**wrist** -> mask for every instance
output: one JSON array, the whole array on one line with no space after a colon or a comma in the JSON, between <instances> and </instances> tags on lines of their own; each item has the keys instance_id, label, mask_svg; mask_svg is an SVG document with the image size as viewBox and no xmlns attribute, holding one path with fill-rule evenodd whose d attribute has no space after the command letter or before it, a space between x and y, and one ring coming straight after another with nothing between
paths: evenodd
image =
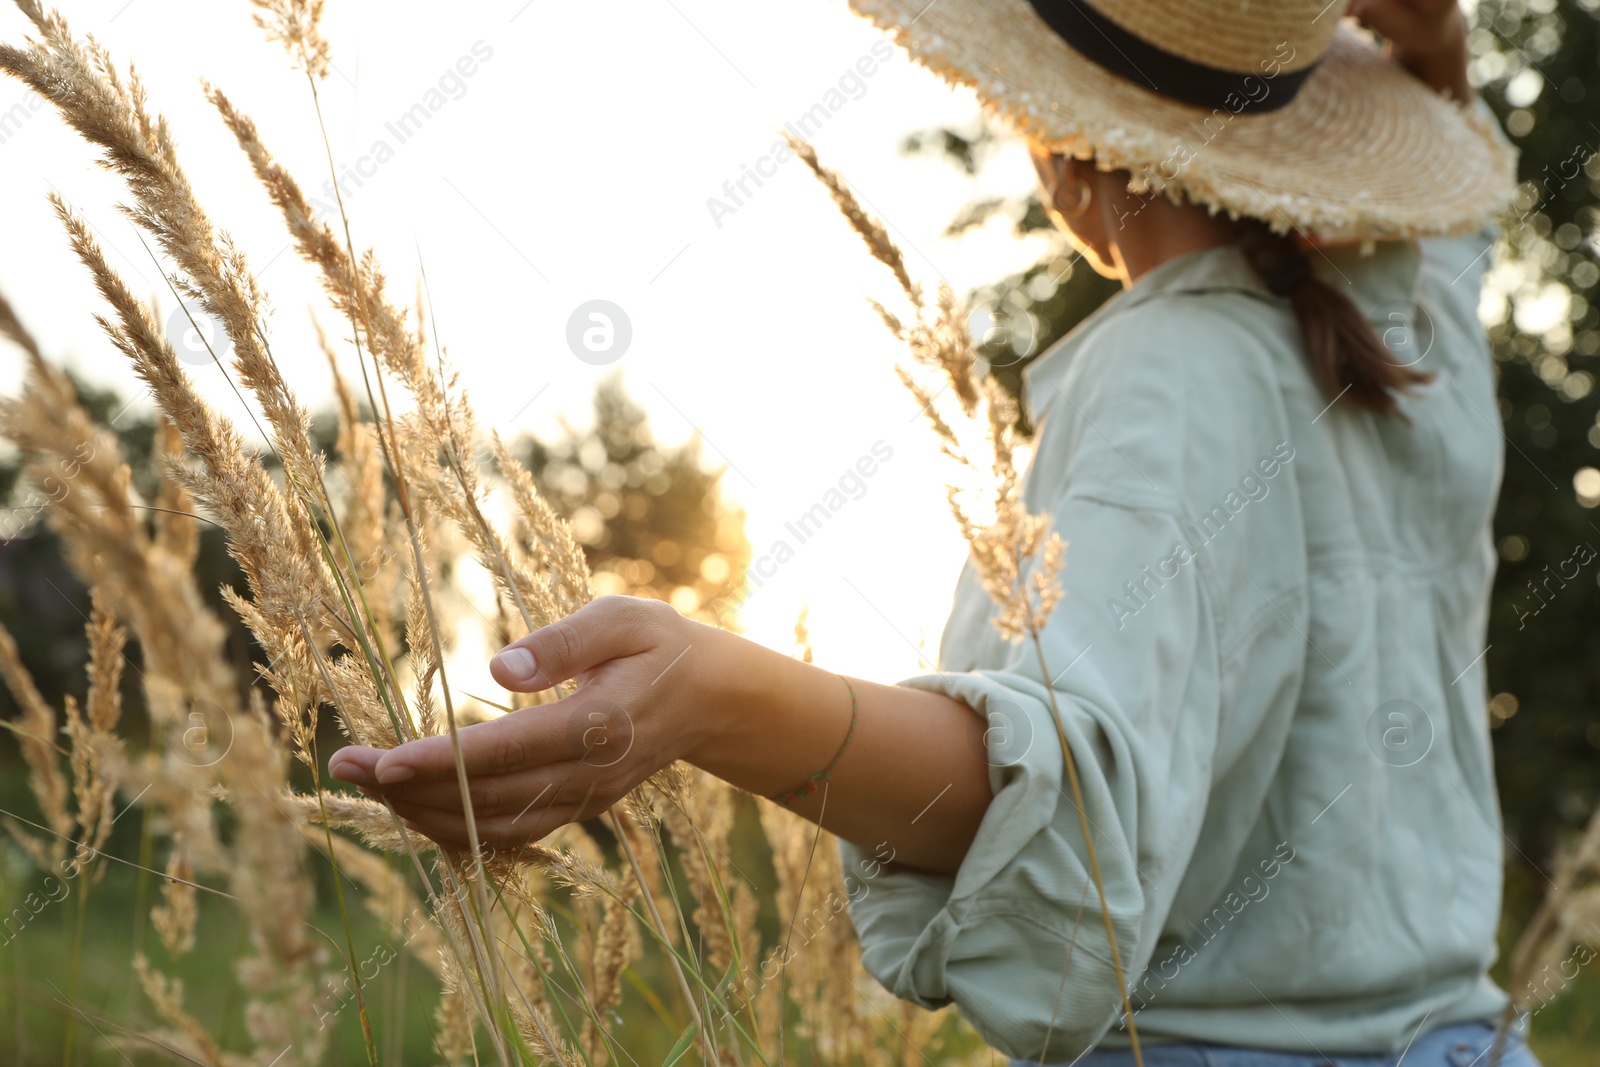
<instances>
[{"instance_id":1,"label":"wrist","mask_svg":"<svg viewBox=\"0 0 1600 1067\"><path fill-rule=\"evenodd\" d=\"M840 740L854 716L851 692L840 676L728 632L706 626L694 639L698 655L691 686L694 723L687 728L684 760L721 779L757 795L770 796L793 787L826 764L840 746Z\"/></svg>"},{"instance_id":2,"label":"wrist","mask_svg":"<svg viewBox=\"0 0 1600 1067\"><path fill-rule=\"evenodd\" d=\"M730 757L749 742L748 736L756 727L754 711L777 686L768 658L778 654L734 633L692 621L689 639L695 649L683 664L695 661L689 673L690 713L692 720L686 732L686 750L680 758L714 774L727 765Z\"/></svg>"}]
</instances>

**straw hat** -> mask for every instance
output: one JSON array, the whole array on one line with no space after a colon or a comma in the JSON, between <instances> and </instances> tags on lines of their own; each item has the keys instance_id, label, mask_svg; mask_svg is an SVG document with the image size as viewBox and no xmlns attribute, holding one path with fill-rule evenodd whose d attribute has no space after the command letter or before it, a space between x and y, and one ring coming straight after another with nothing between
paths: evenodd
<instances>
[{"instance_id":1,"label":"straw hat","mask_svg":"<svg viewBox=\"0 0 1600 1067\"><path fill-rule=\"evenodd\" d=\"M1344 0L850 0L853 8L888 32L915 60L949 82L972 87L989 110L1043 147L1095 161L1101 169L1128 169L1136 192L1159 190L1233 214L1259 217L1283 232L1291 226L1317 239L1392 238L1463 232L1482 227L1509 204L1515 181L1515 152L1484 110L1459 106L1384 58L1369 35L1342 19Z\"/></svg>"}]
</instances>

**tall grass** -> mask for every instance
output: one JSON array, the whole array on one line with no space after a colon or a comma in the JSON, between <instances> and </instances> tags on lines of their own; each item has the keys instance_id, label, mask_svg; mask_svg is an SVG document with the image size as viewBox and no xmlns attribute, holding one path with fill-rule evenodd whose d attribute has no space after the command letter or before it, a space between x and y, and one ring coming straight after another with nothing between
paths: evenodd
<instances>
[{"instance_id":1,"label":"tall grass","mask_svg":"<svg viewBox=\"0 0 1600 1067\"><path fill-rule=\"evenodd\" d=\"M1511 949L1508 986L1510 997L1497 1029L1487 1062L1488 1067L1498 1067L1513 1025L1524 1024L1551 1002L1570 990L1582 967L1593 960L1600 945L1600 809L1595 810L1581 836L1559 851L1545 894Z\"/></svg>"},{"instance_id":2,"label":"tall grass","mask_svg":"<svg viewBox=\"0 0 1600 1067\"><path fill-rule=\"evenodd\" d=\"M212 358L257 420L266 458L202 399L170 346L157 314L111 267L87 220L57 196L50 203L106 304L97 321L149 390L160 413L161 486L156 500L139 500L114 436L97 425L3 301L0 329L28 355L22 394L0 401L0 432L26 455L26 477L50 495L46 518L94 595L87 703L53 709L39 695L7 634L0 633L0 670L23 711L11 726L27 764L41 819L7 818L12 838L46 870L74 861L96 872L118 798L152 812L165 863L150 920L168 961L129 960L156 1024L115 1024L105 1041L187 1063L309 1065L326 1061L328 991L349 989L369 1064L393 1053L366 987L349 908L364 905L436 981L435 1051L449 1063L637 1063L632 1050L667 1045L666 1061L770 1065L801 1047L825 1062L887 1064L918 1054L944 1020L905 1009L860 982L859 956L841 911L837 852L829 835L766 803L758 814L776 878L779 936L759 929L760 891L733 861L736 814L752 803L731 787L683 765L657 772L596 824L572 824L512 853L447 851L409 830L387 804L327 784L318 721L328 713L348 740L384 748L429 734L456 736L464 707L447 671L448 632L436 597L440 577L460 545L492 576L495 614L531 630L567 615L591 598L588 565L570 530L501 441L483 436L441 350L430 352L420 313L393 302L377 258L354 247L342 204L337 228L316 218L298 184L219 87L205 92L321 284L340 335L325 340L338 406L338 439L331 455L314 445L307 410L281 371L269 328L266 295L243 252L195 198L172 133L135 75L34 0L16 0L36 32L25 44L0 46L0 67L52 102L126 189L121 209L142 233L180 307L223 324L232 355ZM234 974L245 1000L243 1049L192 1013L171 967L193 948L201 895L236 910L248 947ZM251 680L227 654L224 626L194 582L198 522L220 525L246 588L222 593L267 657ZM255 0L257 20L307 77L307 107L322 134L317 88L331 51L319 32L320 0ZM123 642L136 643L150 744L135 747L118 731ZM226 724L232 747L216 761L197 760L184 742L197 721ZM316 871L331 867L339 927L316 926ZM507 529L490 521L492 492L515 518ZM618 1009L636 991L626 1026Z\"/></svg>"},{"instance_id":3,"label":"tall grass","mask_svg":"<svg viewBox=\"0 0 1600 1067\"><path fill-rule=\"evenodd\" d=\"M942 453L955 462L956 476L948 488L948 502L978 576L996 609L990 620L1006 640L1028 642L1044 680L1056 677L1045 656L1042 633L1063 594L1061 579L1067 545L1046 514L1028 512L1016 463L1017 404L995 378L977 374L977 355L962 310L948 284L941 284L932 300L909 276L902 253L881 222L864 210L844 179L821 163L811 145L785 133L785 141L829 193L839 211L864 242L871 255L891 271L913 316L908 323L876 300L871 303L892 335L908 348L912 366L897 365L897 373L931 427ZM1134 1062L1142 1067L1143 1059L1120 948L1107 900L1098 858L1097 829L1111 812L1088 813L1075 757L1065 733L1054 686L1046 684L1051 714L1085 848L1085 860L1096 892ZM1073 952L1069 947L1062 962L1061 990L1065 989ZM1044 1060L1049 1048L1053 1024L1036 1059ZM1072 947L1083 915L1080 908L1073 927Z\"/></svg>"},{"instance_id":4,"label":"tall grass","mask_svg":"<svg viewBox=\"0 0 1600 1067\"><path fill-rule=\"evenodd\" d=\"M888 1064L987 1058L956 1020L896 1003L862 976L833 838L798 817L681 764L661 770L598 821L567 825L516 852L446 851L408 829L389 806L324 781L323 714L352 742L387 747L421 736L456 735L468 707L447 671L450 631L436 595L443 575L465 551L491 576L497 631L530 630L566 616L591 598L589 567L568 526L500 439L484 433L419 310L394 302L377 258L355 247L343 203L335 226L318 219L296 181L220 87L205 92L306 262L318 272L334 333L323 337L339 419L334 449L323 452L273 350L265 293L244 254L195 199L171 131L133 74L34 0L16 0L37 37L0 50L0 67L52 102L127 190L122 210L141 231L179 306L223 324L232 355L213 360L258 420L265 457L201 398L173 351L152 302L138 298L108 262L88 222L57 196L50 203L105 303L96 319L148 388L160 412L160 487L140 498L118 447L0 298L0 332L27 355L22 393L0 400L0 435L21 449L45 516L92 595L86 700L52 708L35 687L10 635L0 628L0 674L22 711L9 728L25 763L38 817L5 816L9 839L43 869L77 877L75 974L90 886L113 858L103 851L121 808L143 808L161 890L148 915L165 961L135 951L127 960L155 1022L96 1019L99 1041L189 1064L310 1066L330 1059L330 996L337 1026L357 1026L368 1063L397 1062L395 1008L373 1002L351 912L364 907L434 987L433 1050L449 1064L778 1063ZM914 359L900 374L963 475L949 497L1007 637L1031 643L1047 676L1040 634L1059 598L1065 543L1021 503L1010 399L979 376L958 304L946 287L928 301L885 232L804 144L794 144L907 297L912 317L878 311ZM243 1036L193 1012L175 970L194 951L201 907L229 908L246 945L233 974L244 1002ZM1594 919L1597 820L1515 958L1525 986ZM323 138L318 91L332 51L319 32L321 0L253 0L258 22L306 77L308 118ZM225 627L194 580L200 522L220 526L246 585L222 594L266 654L252 678L228 653ZM133 742L119 696L132 645L149 742ZM1093 829L1066 736L1059 737L1094 881L1104 903ZM231 745L220 759L197 759L188 739L198 724L225 726ZM83 1007L75 980L67 995L63 1062L74 1062ZM337 926L319 926L318 871L330 869ZM1115 932L1105 918L1130 1033L1139 1052ZM753 829L770 885L747 871Z\"/></svg>"}]
</instances>

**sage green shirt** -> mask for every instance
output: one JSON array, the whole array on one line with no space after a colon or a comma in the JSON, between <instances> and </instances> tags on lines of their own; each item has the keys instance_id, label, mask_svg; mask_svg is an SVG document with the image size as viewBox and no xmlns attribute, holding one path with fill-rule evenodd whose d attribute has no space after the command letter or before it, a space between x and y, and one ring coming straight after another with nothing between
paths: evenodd
<instances>
[{"instance_id":1,"label":"sage green shirt","mask_svg":"<svg viewBox=\"0 0 1600 1067\"><path fill-rule=\"evenodd\" d=\"M1330 404L1310 379L1295 318L1231 247L1185 255L1146 273L1027 369L1026 392L1039 428L1024 495L1069 540L1063 599L1043 636L1049 686L1030 647L1005 643L989 622L992 606L967 563L941 643L939 671L901 683L953 695L987 718L993 799L970 851L953 879L877 863L888 853L841 845L865 968L894 994L931 1008L953 1002L995 1049L1025 1058L1070 1061L1090 1044L1126 1045L1111 955L1051 715L1054 701L1075 754L1141 1037L1322 1052L1400 1051L1420 1026L1496 1017L1506 997L1488 978L1501 900L1502 841L1489 742L1484 661L1487 602L1495 559L1490 526L1503 460L1491 356L1476 314L1492 233L1314 254L1317 273L1353 298L1400 358L1436 376L1401 404L1410 424Z\"/></svg>"}]
</instances>

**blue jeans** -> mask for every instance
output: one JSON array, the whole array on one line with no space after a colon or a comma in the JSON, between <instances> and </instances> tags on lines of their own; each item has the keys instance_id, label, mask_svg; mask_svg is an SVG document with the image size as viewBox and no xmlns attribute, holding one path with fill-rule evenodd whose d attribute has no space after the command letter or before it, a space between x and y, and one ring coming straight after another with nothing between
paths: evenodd
<instances>
[{"instance_id":1,"label":"blue jeans","mask_svg":"<svg viewBox=\"0 0 1600 1067\"><path fill-rule=\"evenodd\" d=\"M1336 1054L1331 1056L1203 1044L1143 1044L1142 1049L1145 1067L1400 1067L1401 1051L1390 1054ZM1469 1022L1441 1027L1420 1035L1404 1053L1403 1067L1487 1067L1496 1028L1484 1022ZM1134 1067L1136 1061L1127 1049L1101 1049L1089 1052L1076 1061L1076 1067ZM1510 1034L1504 1041L1499 1067L1540 1067L1539 1062L1520 1037ZM1010 1067L1037 1067L1036 1061L1013 1059ZM1067 1067L1065 1061L1049 1067Z\"/></svg>"}]
</instances>

